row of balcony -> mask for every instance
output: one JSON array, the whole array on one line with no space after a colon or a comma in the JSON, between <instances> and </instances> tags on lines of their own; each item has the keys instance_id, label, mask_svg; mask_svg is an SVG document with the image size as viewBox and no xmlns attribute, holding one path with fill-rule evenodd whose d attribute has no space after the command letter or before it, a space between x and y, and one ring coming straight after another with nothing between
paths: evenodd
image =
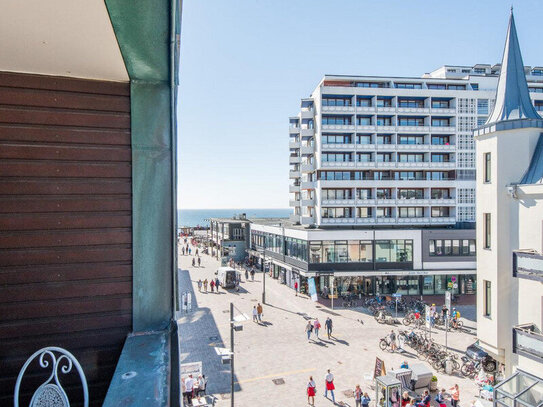
<instances>
[{"instance_id":1,"label":"row of balcony","mask_svg":"<svg viewBox=\"0 0 543 407\"><path fill-rule=\"evenodd\" d=\"M328 225L343 225L366 224L384 224L388 225L395 224L407 225L426 224L452 224L456 223L456 217L429 217L411 218L389 217L368 217L366 218L322 218L320 223Z\"/></svg>"},{"instance_id":2,"label":"row of balcony","mask_svg":"<svg viewBox=\"0 0 543 407\"><path fill-rule=\"evenodd\" d=\"M445 199L444 198L434 199L429 198L419 199L402 199L393 198L389 199L322 199L320 203L324 206L350 206L354 205L359 206L386 205L384 206L401 206L426 205L430 206L441 205L455 205L457 201L453 198Z\"/></svg>"},{"instance_id":3,"label":"row of balcony","mask_svg":"<svg viewBox=\"0 0 543 407\"><path fill-rule=\"evenodd\" d=\"M339 144L323 144L321 150L339 150L343 151L347 150L368 151L380 150L397 151L436 151L452 151L456 150L456 145L446 144L343 144L337 143Z\"/></svg>"},{"instance_id":4,"label":"row of balcony","mask_svg":"<svg viewBox=\"0 0 543 407\"><path fill-rule=\"evenodd\" d=\"M438 114L447 114L456 115L456 108L447 108L411 107L378 106L322 106L322 112L331 113L352 113L356 112L383 113L406 113L429 114L433 113Z\"/></svg>"},{"instance_id":5,"label":"row of balcony","mask_svg":"<svg viewBox=\"0 0 543 407\"><path fill-rule=\"evenodd\" d=\"M430 132L435 133L452 133L456 131L456 126L413 126L405 125L407 126L397 125L384 126L372 125L335 125L327 124L322 126L322 130L360 131L376 131L378 130L390 132L400 132L404 133L409 132L426 133Z\"/></svg>"},{"instance_id":6,"label":"row of balcony","mask_svg":"<svg viewBox=\"0 0 543 407\"><path fill-rule=\"evenodd\" d=\"M387 168L385 169L394 168L436 168L453 169L457 166L455 162L374 162L367 162L351 161L341 162L335 161L337 162L321 162L321 168Z\"/></svg>"},{"instance_id":7,"label":"row of balcony","mask_svg":"<svg viewBox=\"0 0 543 407\"><path fill-rule=\"evenodd\" d=\"M314 136L315 134L315 129L313 128L303 128L297 127L291 126L293 127L289 127L289 133L292 134L298 134L303 138L309 138Z\"/></svg>"}]
</instances>

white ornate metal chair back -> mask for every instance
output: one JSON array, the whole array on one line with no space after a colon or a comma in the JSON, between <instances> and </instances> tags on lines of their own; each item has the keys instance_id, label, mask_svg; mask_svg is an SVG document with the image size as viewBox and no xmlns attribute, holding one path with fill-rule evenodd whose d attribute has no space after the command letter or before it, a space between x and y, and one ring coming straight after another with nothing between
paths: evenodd
<instances>
[{"instance_id":1,"label":"white ornate metal chair back","mask_svg":"<svg viewBox=\"0 0 543 407\"><path fill-rule=\"evenodd\" d=\"M47 347L41 349L33 354L25 363L18 376L15 387L14 400L14 407L19 407L19 393L22 380L26 370L32 361L37 358L41 368L51 368L51 373L47 380L42 384L38 388L34 393L30 402L29 407L69 407L70 405L67 395L60 382L60 374L66 375L71 372L74 366L77 371L82 383L84 399L84 407L88 407L88 390L86 378L82 368L78 361L70 352L58 347Z\"/></svg>"}]
</instances>

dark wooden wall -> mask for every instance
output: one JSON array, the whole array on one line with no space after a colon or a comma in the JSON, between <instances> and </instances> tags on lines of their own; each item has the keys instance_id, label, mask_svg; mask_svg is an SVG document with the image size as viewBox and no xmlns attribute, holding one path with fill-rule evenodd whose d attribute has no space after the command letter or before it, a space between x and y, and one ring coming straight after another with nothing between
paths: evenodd
<instances>
[{"instance_id":1,"label":"dark wooden wall","mask_svg":"<svg viewBox=\"0 0 543 407\"><path fill-rule=\"evenodd\" d=\"M0 406L12 405L13 391L16 377L25 360L35 351L46 346L60 346L72 352L82 365L88 380L92 404L101 406L125 339L132 326L132 290L130 84L0 72ZM42 376L37 375L38 369L33 369L28 385L41 383Z\"/></svg>"}]
</instances>

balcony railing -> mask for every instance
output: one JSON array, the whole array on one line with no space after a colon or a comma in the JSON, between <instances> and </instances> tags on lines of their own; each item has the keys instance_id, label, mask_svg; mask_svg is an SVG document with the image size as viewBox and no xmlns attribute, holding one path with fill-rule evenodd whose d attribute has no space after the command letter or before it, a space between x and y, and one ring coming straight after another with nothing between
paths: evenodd
<instances>
[{"instance_id":1,"label":"balcony railing","mask_svg":"<svg viewBox=\"0 0 543 407\"><path fill-rule=\"evenodd\" d=\"M513 327L513 352L517 354L531 358L543 362L543 335L539 329L533 324L526 324Z\"/></svg>"},{"instance_id":2,"label":"balcony railing","mask_svg":"<svg viewBox=\"0 0 543 407\"><path fill-rule=\"evenodd\" d=\"M543 282L543 255L534 252L522 251L513 251L513 277L515 277L532 280Z\"/></svg>"}]
</instances>

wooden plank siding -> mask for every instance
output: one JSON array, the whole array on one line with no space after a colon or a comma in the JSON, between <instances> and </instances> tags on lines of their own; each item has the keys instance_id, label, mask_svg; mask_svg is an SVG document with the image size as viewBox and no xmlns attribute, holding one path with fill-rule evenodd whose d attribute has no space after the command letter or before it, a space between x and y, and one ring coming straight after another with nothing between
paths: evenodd
<instances>
[{"instance_id":1,"label":"wooden plank siding","mask_svg":"<svg viewBox=\"0 0 543 407\"><path fill-rule=\"evenodd\" d=\"M38 349L47 346L61 346L72 352L81 363L88 380L92 405L101 406L126 337L132 327L132 210L131 187L130 89L128 83L120 83L0 72L0 367L0 406L11 405L16 377L25 360ZM28 404L29 393L47 377L34 365L26 384L23 405ZM66 377L69 395L77 401L81 396L74 377Z\"/></svg>"}]
</instances>

